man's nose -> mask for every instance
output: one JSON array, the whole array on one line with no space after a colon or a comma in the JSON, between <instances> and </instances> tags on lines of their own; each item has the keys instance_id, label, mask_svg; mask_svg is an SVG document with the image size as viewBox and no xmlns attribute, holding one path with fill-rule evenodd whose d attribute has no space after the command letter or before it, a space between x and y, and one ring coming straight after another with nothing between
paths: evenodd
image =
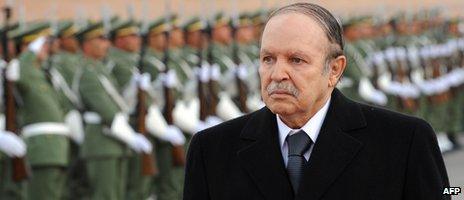
<instances>
[{"instance_id":1,"label":"man's nose","mask_svg":"<svg viewBox=\"0 0 464 200\"><path fill-rule=\"evenodd\" d=\"M278 59L275 64L273 68L272 67L271 78L274 82L275 81L279 82L290 79L289 78L288 71L288 67L286 63L281 61L282 60Z\"/></svg>"}]
</instances>

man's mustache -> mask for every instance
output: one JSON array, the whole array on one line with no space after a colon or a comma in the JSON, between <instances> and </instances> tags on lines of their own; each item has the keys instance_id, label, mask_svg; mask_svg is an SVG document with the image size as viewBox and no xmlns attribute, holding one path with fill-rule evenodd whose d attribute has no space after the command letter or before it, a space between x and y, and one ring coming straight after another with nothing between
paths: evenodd
<instances>
[{"instance_id":1,"label":"man's mustache","mask_svg":"<svg viewBox=\"0 0 464 200\"><path fill-rule=\"evenodd\" d=\"M273 93L278 90L283 91L286 93L290 94L295 97L298 97L299 93L297 89L292 83L288 82L278 82L272 81L267 87L266 89L269 95Z\"/></svg>"}]
</instances>

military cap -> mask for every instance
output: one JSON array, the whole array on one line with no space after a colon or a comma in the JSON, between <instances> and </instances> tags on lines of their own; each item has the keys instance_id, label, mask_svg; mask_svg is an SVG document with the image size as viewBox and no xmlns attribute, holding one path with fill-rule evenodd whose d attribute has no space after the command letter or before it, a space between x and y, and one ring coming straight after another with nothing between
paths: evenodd
<instances>
[{"instance_id":1,"label":"military cap","mask_svg":"<svg viewBox=\"0 0 464 200\"><path fill-rule=\"evenodd\" d=\"M344 29L350 27L354 26L355 22L355 17L351 17L348 16L341 19L343 20L341 22Z\"/></svg>"},{"instance_id":2,"label":"military cap","mask_svg":"<svg viewBox=\"0 0 464 200\"><path fill-rule=\"evenodd\" d=\"M458 17L454 17L447 20L447 22L451 25L455 25L460 23L462 19Z\"/></svg>"},{"instance_id":3,"label":"military cap","mask_svg":"<svg viewBox=\"0 0 464 200\"><path fill-rule=\"evenodd\" d=\"M258 25L262 24L266 21L267 15L266 11L261 9L255 12L250 14L250 20L251 20L253 25Z\"/></svg>"},{"instance_id":4,"label":"military cap","mask_svg":"<svg viewBox=\"0 0 464 200\"><path fill-rule=\"evenodd\" d=\"M155 34L162 33L169 30L170 29L164 17L162 18L156 19L155 21L151 22L148 26L148 33Z\"/></svg>"},{"instance_id":5,"label":"military cap","mask_svg":"<svg viewBox=\"0 0 464 200\"><path fill-rule=\"evenodd\" d=\"M246 13L241 13L238 17L238 19L237 23L239 24L235 24L239 27L243 27L250 26L253 24L250 17L250 14L245 12Z\"/></svg>"},{"instance_id":6,"label":"military cap","mask_svg":"<svg viewBox=\"0 0 464 200\"><path fill-rule=\"evenodd\" d=\"M192 32L206 29L207 28L207 24L202 20L199 17L195 16L188 20L183 26L184 31L188 32Z\"/></svg>"},{"instance_id":7,"label":"military cap","mask_svg":"<svg viewBox=\"0 0 464 200\"><path fill-rule=\"evenodd\" d=\"M90 24L86 27L81 29L76 35L78 41L82 43L83 41L88 40L95 38L102 37L106 37L106 34L102 22L96 22Z\"/></svg>"},{"instance_id":8,"label":"military cap","mask_svg":"<svg viewBox=\"0 0 464 200\"><path fill-rule=\"evenodd\" d=\"M78 29L76 25L73 22L69 21L62 21L58 23L57 32L57 37L68 37L75 36L75 35L78 31Z\"/></svg>"},{"instance_id":9,"label":"military cap","mask_svg":"<svg viewBox=\"0 0 464 200\"><path fill-rule=\"evenodd\" d=\"M167 20L173 28L179 28L181 27L180 20L179 16L176 14L171 14L167 16L167 19L169 20Z\"/></svg>"},{"instance_id":10,"label":"military cap","mask_svg":"<svg viewBox=\"0 0 464 200\"><path fill-rule=\"evenodd\" d=\"M356 22L356 24L362 24L366 23L371 24L375 21L374 20L373 16L367 15L361 15L363 16L359 16Z\"/></svg>"},{"instance_id":11,"label":"military cap","mask_svg":"<svg viewBox=\"0 0 464 200\"><path fill-rule=\"evenodd\" d=\"M110 32L110 38L113 39L116 37L125 36L135 34L139 34L140 31L138 23L132 20L128 20L124 21L120 21L113 24L111 29Z\"/></svg>"},{"instance_id":12,"label":"military cap","mask_svg":"<svg viewBox=\"0 0 464 200\"><path fill-rule=\"evenodd\" d=\"M17 28L9 33L9 37L13 39L17 45L18 44L29 43L42 36L45 36L50 34L50 28L49 23L39 22L33 22L28 24L27 24Z\"/></svg>"},{"instance_id":13,"label":"military cap","mask_svg":"<svg viewBox=\"0 0 464 200\"><path fill-rule=\"evenodd\" d=\"M374 18L372 16L366 15L362 15L364 16L357 16L349 18L348 17L346 21L345 19L342 23L343 28L346 28L354 26L361 24L367 23L369 24L373 24L374 22Z\"/></svg>"},{"instance_id":14,"label":"military cap","mask_svg":"<svg viewBox=\"0 0 464 200\"><path fill-rule=\"evenodd\" d=\"M211 25L212 25L213 29L215 27L225 26L223 25L229 25L231 20L231 19L222 12L217 12L219 13L215 14Z\"/></svg>"}]
</instances>

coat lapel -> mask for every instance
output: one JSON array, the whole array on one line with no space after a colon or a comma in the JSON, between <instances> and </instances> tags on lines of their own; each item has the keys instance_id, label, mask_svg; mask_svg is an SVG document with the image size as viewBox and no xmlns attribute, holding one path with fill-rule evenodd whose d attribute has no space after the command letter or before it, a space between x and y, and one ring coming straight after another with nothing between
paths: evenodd
<instances>
[{"instance_id":1,"label":"coat lapel","mask_svg":"<svg viewBox=\"0 0 464 200\"><path fill-rule=\"evenodd\" d=\"M293 199L293 193L285 168L279 144L277 125L275 115L267 108L265 107L257 112L248 122L241 134L241 138L242 144L241 148L238 152L240 163L248 173L266 199Z\"/></svg>"},{"instance_id":2,"label":"coat lapel","mask_svg":"<svg viewBox=\"0 0 464 200\"><path fill-rule=\"evenodd\" d=\"M316 142L308 164L304 170L304 175L296 199L314 200L319 199L356 155L362 146L362 143L347 133L351 130L358 129L367 126L366 122L358 104L346 99L336 88L332 94L331 103L327 114L322 126L320 133Z\"/></svg>"}]
</instances>

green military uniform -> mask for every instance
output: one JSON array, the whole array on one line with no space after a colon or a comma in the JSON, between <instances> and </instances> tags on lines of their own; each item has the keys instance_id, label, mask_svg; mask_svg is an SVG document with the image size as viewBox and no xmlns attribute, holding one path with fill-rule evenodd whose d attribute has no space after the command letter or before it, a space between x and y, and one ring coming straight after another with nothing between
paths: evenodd
<instances>
[{"instance_id":1,"label":"green military uniform","mask_svg":"<svg viewBox=\"0 0 464 200\"><path fill-rule=\"evenodd\" d=\"M66 176L66 169L69 163L69 140L67 136L69 129L63 122L65 112L62 106L63 101L47 80L46 76L35 53L29 50L25 50L19 57L20 67L20 79L15 83L20 96L20 105L18 111L20 118L20 125L22 128L22 134L28 147L27 152L27 159L31 166L33 175L29 181L28 188L28 199L60 199L63 193ZM20 34L16 37L17 44L26 43L25 39L34 39L43 35L47 25L39 25L31 31Z\"/></svg>"},{"instance_id":2,"label":"green military uniform","mask_svg":"<svg viewBox=\"0 0 464 200\"><path fill-rule=\"evenodd\" d=\"M220 67L221 73L224 73L228 71L228 70L232 70L234 66L233 57L232 46L221 44L217 42L213 42L210 46L213 57L213 63L217 63Z\"/></svg>"},{"instance_id":3,"label":"green military uniform","mask_svg":"<svg viewBox=\"0 0 464 200\"><path fill-rule=\"evenodd\" d=\"M151 81L155 81L155 80L158 76L160 72L164 71L165 67L163 62L162 61L163 53L161 52L156 51L150 48L147 48L145 54L144 59L144 63L145 69L144 67L145 72L150 74L151 80Z\"/></svg>"},{"instance_id":4,"label":"green military uniform","mask_svg":"<svg viewBox=\"0 0 464 200\"><path fill-rule=\"evenodd\" d=\"M91 191L91 199L105 199L118 200L125 198L125 192L128 162L128 158L130 152L126 145L111 137L106 133L116 114L122 109L105 88L102 81L107 80L110 84L117 85L117 83L107 69L101 60L84 57L81 61L82 69L82 74L79 80L79 92L85 111L84 118L86 122L85 131L85 139L81 147L81 157L86 160L86 165ZM104 35L103 27L101 23L91 25L78 33L78 40L83 41Z\"/></svg>"}]
</instances>

